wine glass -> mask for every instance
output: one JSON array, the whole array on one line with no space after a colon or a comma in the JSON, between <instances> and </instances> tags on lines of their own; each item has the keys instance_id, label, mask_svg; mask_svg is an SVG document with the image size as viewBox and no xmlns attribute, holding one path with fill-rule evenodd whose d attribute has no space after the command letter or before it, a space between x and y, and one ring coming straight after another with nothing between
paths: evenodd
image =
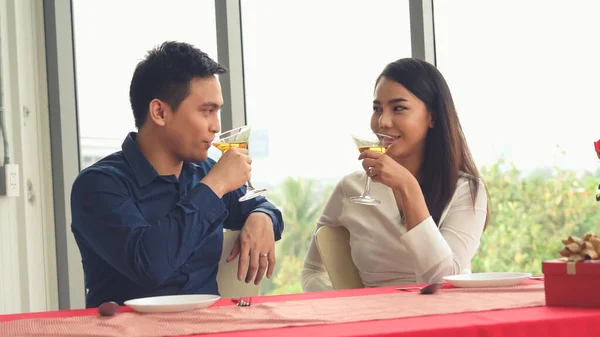
<instances>
[{"instance_id":1,"label":"wine glass","mask_svg":"<svg viewBox=\"0 0 600 337\"><path fill-rule=\"evenodd\" d=\"M375 151L384 154L389 146L394 142L394 138L386 135L374 133L366 136L358 136L352 135L352 138L360 153L367 151ZM374 206L379 205L381 201L373 198L370 194L371 177L367 173L365 188L360 196L355 196L350 198L351 201L358 204Z\"/></svg>"},{"instance_id":2,"label":"wine glass","mask_svg":"<svg viewBox=\"0 0 600 337\"><path fill-rule=\"evenodd\" d=\"M213 141L213 145L223 153L232 148L239 148L248 149L249 139L251 128L247 126L239 127L222 133ZM241 202L249 200L265 193L268 189L257 189L252 186L250 179L247 182L247 189L245 194L237 200Z\"/></svg>"}]
</instances>

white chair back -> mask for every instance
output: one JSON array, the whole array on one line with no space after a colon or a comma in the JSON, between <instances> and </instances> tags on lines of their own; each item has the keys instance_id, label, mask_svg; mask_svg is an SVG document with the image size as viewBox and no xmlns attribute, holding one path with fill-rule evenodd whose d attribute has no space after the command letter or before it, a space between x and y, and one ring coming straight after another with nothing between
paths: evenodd
<instances>
[{"instance_id":1,"label":"white chair back","mask_svg":"<svg viewBox=\"0 0 600 337\"><path fill-rule=\"evenodd\" d=\"M259 286L252 283L247 284L244 280L240 281L237 278L237 274L239 259L239 257L228 263L225 262L231 251L241 231L235 231L225 230L223 234L223 249L221 258L219 264L219 268L217 278L220 296L223 298L236 298L246 296L257 296L259 292Z\"/></svg>"},{"instance_id":2,"label":"white chair back","mask_svg":"<svg viewBox=\"0 0 600 337\"><path fill-rule=\"evenodd\" d=\"M349 240L350 236L349 231L344 227L333 227L323 226L318 229L316 233L316 242L320 255L328 273L333 286L335 290L344 289L349 289L364 288L359 272L352 260Z\"/></svg>"}]
</instances>

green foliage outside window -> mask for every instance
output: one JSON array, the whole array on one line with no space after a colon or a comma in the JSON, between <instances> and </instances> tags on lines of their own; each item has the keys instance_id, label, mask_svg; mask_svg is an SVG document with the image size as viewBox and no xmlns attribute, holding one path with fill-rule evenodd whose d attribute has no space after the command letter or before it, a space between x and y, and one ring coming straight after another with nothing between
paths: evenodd
<instances>
[{"instance_id":1,"label":"green foliage outside window","mask_svg":"<svg viewBox=\"0 0 600 337\"><path fill-rule=\"evenodd\" d=\"M472 262L472 272L501 271L520 271L541 274L541 261L558 257L562 239L570 235L582 235L590 231L600 234L600 206L593 195L600 180L600 170L582 175L558 168L537 171L525 176L513 165L500 161L492 166L482 168L481 173L486 182L491 204L491 217L477 253ZM277 245L277 264L275 276L261 285L261 294L272 294L301 292L299 278L303 260L318 218L332 190L334 185L323 186L312 180L288 178L270 192L269 199L282 209L286 225L283 238Z\"/></svg>"}]
</instances>

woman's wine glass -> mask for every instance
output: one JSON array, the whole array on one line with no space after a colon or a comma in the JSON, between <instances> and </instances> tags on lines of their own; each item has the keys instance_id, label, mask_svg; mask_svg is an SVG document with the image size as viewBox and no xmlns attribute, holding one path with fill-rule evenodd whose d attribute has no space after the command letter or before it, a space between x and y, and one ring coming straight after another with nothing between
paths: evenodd
<instances>
[{"instance_id":1,"label":"woman's wine glass","mask_svg":"<svg viewBox=\"0 0 600 337\"><path fill-rule=\"evenodd\" d=\"M390 136L374 133L364 136L357 136L353 135L352 138L360 153L367 151L375 151L384 154L393 141L394 139ZM373 198L370 194L371 175L367 174L367 177L365 187L361 195L351 197L350 200L355 203L365 205L379 205L381 201Z\"/></svg>"}]
</instances>

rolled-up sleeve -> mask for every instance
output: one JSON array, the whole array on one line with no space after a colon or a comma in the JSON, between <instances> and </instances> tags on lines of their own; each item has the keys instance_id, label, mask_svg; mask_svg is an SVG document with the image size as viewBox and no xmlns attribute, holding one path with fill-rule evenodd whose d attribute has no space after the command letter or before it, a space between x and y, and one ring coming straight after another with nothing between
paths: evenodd
<instances>
[{"instance_id":1,"label":"rolled-up sleeve","mask_svg":"<svg viewBox=\"0 0 600 337\"><path fill-rule=\"evenodd\" d=\"M241 202L237 200L246 193L246 188L245 186L229 193L224 196L224 202L228 205L229 215L224 224L225 229L240 230L243 226L246 220L251 213L260 212L267 214L272 220L275 239L276 241L280 240L284 229L284 221L280 210L263 196L259 196L252 199Z\"/></svg>"}]
</instances>

